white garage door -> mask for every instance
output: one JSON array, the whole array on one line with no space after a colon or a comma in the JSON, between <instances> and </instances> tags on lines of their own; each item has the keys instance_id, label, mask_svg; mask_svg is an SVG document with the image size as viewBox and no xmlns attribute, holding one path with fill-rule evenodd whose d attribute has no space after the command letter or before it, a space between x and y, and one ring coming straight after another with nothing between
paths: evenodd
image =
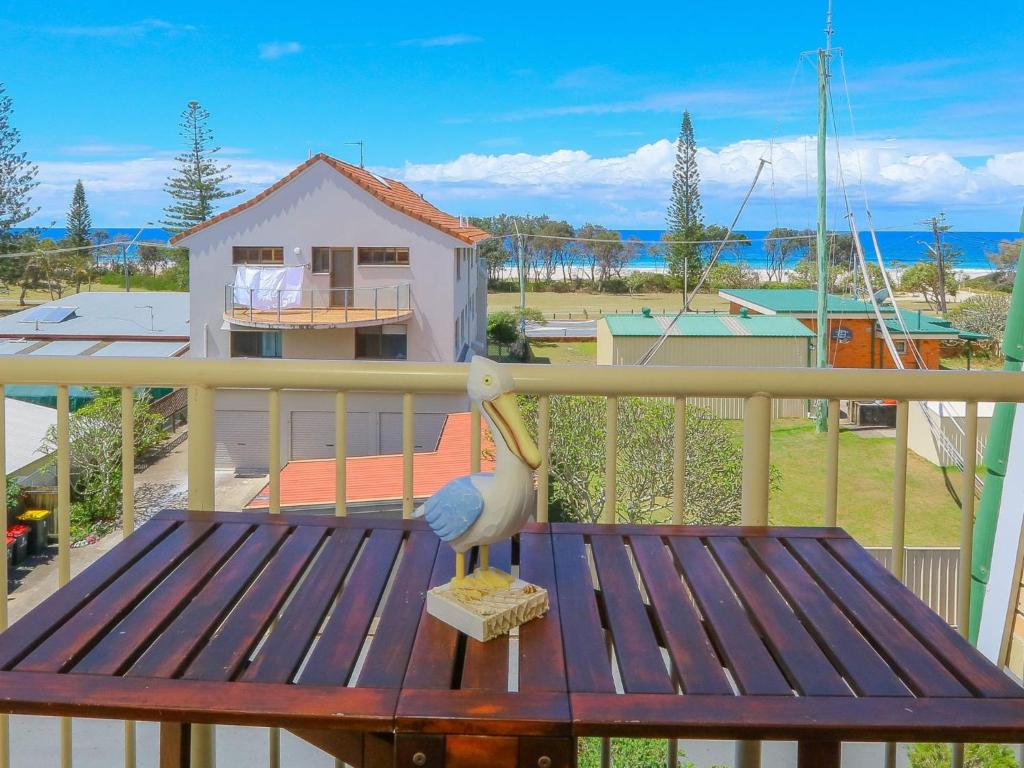
<instances>
[{"instance_id":1,"label":"white garage door","mask_svg":"<svg viewBox=\"0 0 1024 768\"><path fill-rule=\"evenodd\" d=\"M439 437L448 414L416 414L414 418L414 452L427 452L436 450ZM380 454L396 454L402 452L402 413L380 412Z\"/></svg>"},{"instance_id":2,"label":"white garage door","mask_svg":"<svg viewBox=\"0 0 1024 768\"><path fill-rule=\"evenodd\" d=\"M267 412L253 411L218 410L215 415L216 433L216 447L215 462L217 468L226 469L263 470L268 469L268 416Z\"/></svg>"},{"instance_id":3,"label":"white garage door","mask_svg":"<svg viewBox=\"0 0 1024 768\"><path fill-rule=\"evenodd\" d=\"M335 457L335 416L333 412L296 411L291 414L291 460L325 459ZM346 451L348 456L362 456L371 454L369 424L369 415L365 412L348 412L346 423Z\"/></svg>"}]
</instances>

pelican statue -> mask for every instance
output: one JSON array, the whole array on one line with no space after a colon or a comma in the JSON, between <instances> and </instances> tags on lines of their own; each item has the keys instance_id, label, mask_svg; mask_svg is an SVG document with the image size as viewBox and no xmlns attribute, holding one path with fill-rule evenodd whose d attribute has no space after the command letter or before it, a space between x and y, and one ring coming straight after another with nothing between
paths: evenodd
<instances>
[{"instance_id":1,"label":"pelican statue","mask_svg":"<svg viewBox=\"0 0 1024 768\"><path fill-rule=\"evenodd\" d=\"M495 472L478 473L453 479L427 500L417 511L416 516L425 518L432 530L456 552L456 574L450 585L457 588L503 589L513 582L513 576L489 566L488 548L490 544L510 537L520 530L534 512L536 499L532 471L541 465L540 453L526 429L513 391L513 380L501 365L481 356L474 356L470 364L468 387L469 398L480 407L494 440L496 455ZM479 547L479 567L472 575L466 576L465 552L475 546Z\"/></svg>"}]
</instances>

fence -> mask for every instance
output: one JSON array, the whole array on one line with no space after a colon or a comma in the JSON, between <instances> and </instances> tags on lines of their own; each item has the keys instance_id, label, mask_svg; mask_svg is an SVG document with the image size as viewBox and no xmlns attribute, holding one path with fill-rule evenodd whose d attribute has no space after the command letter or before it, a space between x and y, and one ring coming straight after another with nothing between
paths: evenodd
<instances>
[{"instance_id":1,"label":"fence","mask_svg":"<svg viewBox=\"0 0 1024 768\"><path fill-rule=\"evenodd\" d=\"M895 478L893 489L891 571L914 584L915 573L951 572L948 559L957 559L954 617L968 615L970 592L969 570L975 497L973 491L975 455L967 454L958 554L943 555L946 566L923 567L905 546L908 408L911 400L966 401L965 429L970 445L977 438L977 401L1024 402L1018 374L999 372L949 372L839 369L594 367L581 376L579 367L511 365L517 392L538 396L538 445L543 459L537 474L537 518L548 521L550 397L566 393L606 398L605 497L601 523L614 523L617 505L616 464L619 396L672 398L674 435L672 518L676 524L685 521L686 458L684 452L688 398L739 397L744 404L741 517L744 525L768 525L772 400L823 398L828 401L826 483L819 523L836 525L840 399L897 399ZM6 384L57 384L57 450L58 586L70 579L70 531L69 385L121 387L122 397L124 534L134 530L133 440L132 399L134 386L187 387L190 432L188 454L188 503L193 510L213 510L216 505L214 477L214 394L219 389L247 389L265 392L269 420L269 510L277 514L281 507L281 391L314 390L334 392L336 452L340 458L346 455L346 397L348 392L381 392L402 394L402 510L407 517L413 510L414 399L419 395L465 393L468 366L451 364L262 360L123 359L8 357L0 377L0 397ZM199 726L193 730L193 766L204 768L213 764L213 728ZM346 462L337 461L335 514L346 515ZM61 720L61 764L67 768L73 763L70 720ZM480 468L480 414L472 414L471 465L475 472ZM738 746L738 765L744 768L759 765L758 751L744 742ZM0 628L7 626L6 564L0 565ZM125 727L125 766L135 766L134 728L130 722ZM7 720L0 717L0 768L9 766ZM949 613L950 587L934 590L939 606ZM269 764L276 767L278 738L272 730ZM920 589L932 584L932 576L922 577Z\"/></svg>"}]
</instances>

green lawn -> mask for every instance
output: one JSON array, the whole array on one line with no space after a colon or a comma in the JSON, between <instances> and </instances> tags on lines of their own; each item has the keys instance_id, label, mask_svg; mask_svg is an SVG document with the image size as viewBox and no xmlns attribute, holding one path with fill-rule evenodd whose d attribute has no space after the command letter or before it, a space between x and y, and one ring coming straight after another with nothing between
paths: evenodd
<instances>
[{"instance_id":1,"label":"green lawn","mask_svg":"<svg viewBox=\"0 0 1024 768\"><path fill-rule=\"evenodd\" d=\"M557 319L573 319L599 316L603 313L632 311L639 313L643 307L649 307L658 312L667 311L678 311L681 305L680 294L666 293L623 295L616 294L535 292L527 291L526 296L526 306L542 311L550 318L557 315ZM490 292L488 296L488 312L494 312L518 308L520 301L519 293ZM691 310L728 310L728 304L715 294L699 294L691 303Z\"/></svg>"},{"instance_id":2,"label":"green lawn","mask_svg":"<svg viewBox=\"0 0 1024 768\"><path fill-rule=\"evenodd\" d=\"M841 432L840 439L838 523L865 546L888 546L891 540L894 474L895 440L890 438L862 438L851 432ZM816 433L813 426L798 420L785 420L774 424L771 447L773 464L781 471L781 487L772 495L769 515L773 525L818 525L823 520L825 435ZM956 546L958 542L959 508L947 491L941 470L910 451L908 458L906 540L907 546ZM956 490L960 489L959 471L951 470L948 477Z\"/></svg>"},{"instance_id":3,"label":"green lawn","mask_svg":"<svg viewBox=\"0 0 1024 768\"><path fill-rule=\"evenodd\" d=\"M16 311L24 308L19 304L21 289L13 285L6 293L0 286L0 311ZM48 290L30 289L26 295L26 304L31 305L56 300L56 294L52 295ZM122 282L116 285L94 282L90 285L82 285L82 292L117 292L125 290ZM65 291L62 298L67 299L71 298L75 295L74 286ZM132 286L133 292L147 290L139 285L133 279Z\"/></svg>"},{"instance_id":4,"label":"green lawn","mask_svg":"<svg viewBox=\"0 0 1024 768\"><path fill-rule=\"evenodd\" d=\"M595 363L596 355L596 341L570 342L556 342L537 340L531 340L530 345L533 356L533 363L544 364L591 365Z\"/></svg>"}]
</instances>

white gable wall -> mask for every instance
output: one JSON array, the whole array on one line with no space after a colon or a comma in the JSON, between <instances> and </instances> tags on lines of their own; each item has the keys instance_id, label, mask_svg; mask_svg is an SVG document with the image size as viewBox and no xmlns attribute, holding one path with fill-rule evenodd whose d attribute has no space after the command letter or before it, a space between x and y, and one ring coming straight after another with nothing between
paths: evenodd
<instances>
[{"instance_id":1,"label":"white gable wall","mask_svg":"<svg viewBox=\"0 0 1024 768\"><path fill-rule=\"evenodd\" d=\"M411 361L453 362L457 353L455 321L471 293L469 270L463 266L458 294L455 278L455 249L465 244L382 203L323 162L318 162L262 201L186 238L181 244L190 249L190 298L191 356L217 358L230 356L229 333L222 329L225 286L233 281L232 246L282 246L285 265L309 264L313 246L346 247L409 247L410 266L354 266L354 287L388 286L405 280L412 283L413 316L408 323L408 356ZM308 358L349 359L354 351L354 331L285 331L284 355ZM329 276L306 274L307 285L327 288ZM323 334L322 355L317 353L317 334ZM292 343L291 334L303 334ZM298 258L294 252L296 246L302 250Z\"/></svg>"}]
</instances>

